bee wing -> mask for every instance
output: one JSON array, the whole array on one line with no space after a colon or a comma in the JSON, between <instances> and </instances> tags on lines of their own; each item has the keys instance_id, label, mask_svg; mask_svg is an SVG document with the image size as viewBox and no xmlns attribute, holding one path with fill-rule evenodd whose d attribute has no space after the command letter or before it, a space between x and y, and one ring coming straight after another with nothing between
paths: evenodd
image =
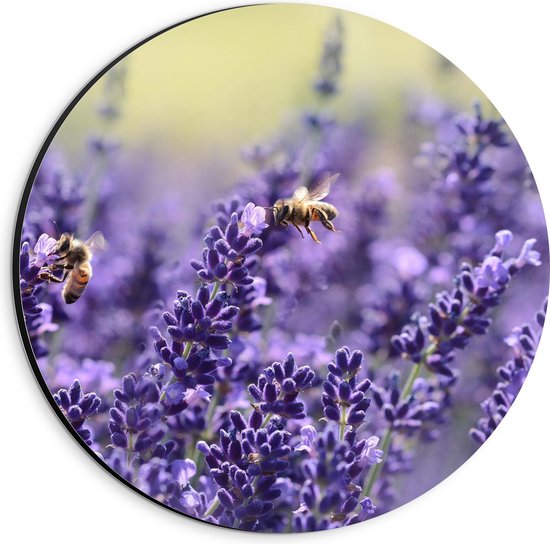
<instances>
[{"instance_id":1,"label":"bee wing","mask_svg":"<svg viewBox=\"0 0 550 544\"><path fill-rule=\"evenodd\" d=\"M301 186L296 189L291 198L292 200L303 201L307 199L310 193L306 186Z\"/></svg>"},{"instance_id":2,"label":"bee wing","mask_svg":"<svg viewBox=\"0 0 550 544\"><path fill-rule=\"evenodd\" d=\"M309 200L316 201L322 200L324 198L329 194L332 183L336 181L340 174L335 174L333 175L326 175L321 178L314 186L309 192Z\"/></svg>"},{"instance_id":3,"label":"bee wing","mask_svg":"<svg viewBox=\"0 0 550 544\"><path fill-rule=\"evenodd\" d=\"M94 252L98 250L105 250L107 247L107 243L101 231L95 231L85 243L90 249Z\"/></svg>"}]
</instances>

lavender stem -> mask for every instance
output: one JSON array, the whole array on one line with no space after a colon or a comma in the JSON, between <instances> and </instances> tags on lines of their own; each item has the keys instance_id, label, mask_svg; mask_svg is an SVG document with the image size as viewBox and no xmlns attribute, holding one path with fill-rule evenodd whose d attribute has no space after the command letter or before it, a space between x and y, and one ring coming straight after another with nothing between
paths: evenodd
<instances>
[{"instance_id":1,"label":"lavender stem","mask_svg":"<svg viewBox=\"0 0 550 544\"><path fill-rule=\"evenodd\" d=\"M372 490L373 486L382 470L389 453L391 446L392 433L393 429L389 425L383 436L380 448L384 453L381 462L371 466L363 489L363 493L365 496L369 496ZM419 377L424 362L431 350L427 349L425 354L425 358L420 363L414 364L408 376L404 387L400 396L400 400L404 400L410 393L415 380Z\"/></svg>"}]
</instances>

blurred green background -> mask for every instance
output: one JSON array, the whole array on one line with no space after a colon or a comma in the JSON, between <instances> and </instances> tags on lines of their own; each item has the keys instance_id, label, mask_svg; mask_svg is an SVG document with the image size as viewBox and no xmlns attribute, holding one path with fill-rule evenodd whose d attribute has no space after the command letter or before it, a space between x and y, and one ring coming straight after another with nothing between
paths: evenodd
<instances>
[{"instance_id":1,"label":"blurred green background","mask_svg":"<svg viewBox=\"0 0 550 544\"><path fill-rule=\"evenodd\" d=\"M392 149L402 136L402 119L406 106L405 94L412 91L440 96L460 108L470 109L471 100L484 96L466 76L425 44L392 27L364 16L318 6L276 4L239 8L209 15L171 29L133 51L123 62L127 70L122 115L109 130L124 142L126 150L145 150L159 160L170 159L189 165L203 159L216 163L220 175L233 175L239 171L239 148L270 136L314 100L311 84L316 74L325 28L339 13L344 26L344 45L342 91L331 103L331 108L343 123L356 120L362 111L370 111L370 129L377 131L378 164L391 164ZM76 167L82 159L83 143L91 128L98 125L96 109L104 92L105 76L83 97L61 128L55 143L66 151Z\"/></svg>"}]
</instances>

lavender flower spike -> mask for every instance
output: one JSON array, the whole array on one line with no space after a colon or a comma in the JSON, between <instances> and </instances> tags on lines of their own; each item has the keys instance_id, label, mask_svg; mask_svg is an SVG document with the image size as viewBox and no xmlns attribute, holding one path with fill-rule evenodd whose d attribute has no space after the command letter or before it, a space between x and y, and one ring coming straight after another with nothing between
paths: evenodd
<instances>
[{"instance_id":1,"label":"lavender flower spike","mask_svg":"<svg viewBox=\"0 0 550 544\"><path fill-rule=\"evenodd\" d=\"M257 403L253 407L264 415L275 414L290 419L303 419L305 415L305 404L297 399L299 393L312 385L315 375L313 371L307 366L297 367L293 355L289 353L283 363L276 362L261 373L256 384L249 385L248 391Z\"/></svg>"},{"instance_id":2,"label":"lavender flower spike","mask_svg":"<svg viewBox=\"0 0 550 544\"><path fill-rule=\"evenodd\" d=\"M61 389L54 395L54 399L72 426L86 443L87 445L92 446L93 440L91 431L83 426L87 419L97 413L101 404L101 399L94 393L83 394L79 380L75 380L68 390Z\"/></svg>"},{"instance_id":3,"label":"lavender flower spike","mask_svg":"<svg viewBox=\"0 0 550 544\"><path fill-rule=\"evenodd\" d=\"M340 426L340 439L343 439L348 426L355 430L362 425L365 419L365 414L371 402L365 395L371 385L370 380L366 379L358 383L356 377L361 368L363 361L363 354L359 351L351 351L345 346L336 351L334 362L329 363L328 367L329 371L326 380L323 384L324 392L322 397L323 411L326 419L338 422Z\"/></svg>"},{"instance_id":4,"label":"lavender flower spike","mask_svg":"<svg viewBox=\"0 0 550 544\"><path fill-rule=\"evenodd\" d=\"M525 379L534 359L536 347L540 336L540 329L537 333L530 325L524 323L523 327L515 327L512 333L504 340L512 349L513 355L505 364L497 369L497 373L500 380L491 395L481 403L481 407L485 414L478 422L475 428L471 429L469 433L472 439L481 444L485 442L500 423L514 401ZM545 320L548 300L546 299L541 310L536 316L537 323L541 329Z\"/></svg>"}]
</instances>

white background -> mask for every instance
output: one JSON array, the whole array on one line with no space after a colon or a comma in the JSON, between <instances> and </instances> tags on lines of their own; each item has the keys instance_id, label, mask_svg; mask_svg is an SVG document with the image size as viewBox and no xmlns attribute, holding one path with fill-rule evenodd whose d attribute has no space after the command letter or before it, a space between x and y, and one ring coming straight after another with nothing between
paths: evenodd
<instances>
[{"instance_id":1,"label":"white background","mask_svg":"<svg viewBox=\"0 0 550 544\"><path fill-rule=\"evenodd\" d=\"M548 532L550 427L548 421L550 326L546 331L536 361L516 404L489 442L468 462L444 482L414 502L380 518L358 526L320 534L261 537L207 526L175 515L136 495L101 469L77 445L54 416L38 388L19 341L12 301L10 279L12 238L17 206L28 172L45 136L69 101L96 72L130 46L162 28L191 16L232 5L226 1L133 1L127 0L82 2L59 0L51 2L20 2L4 3L0 36L2 65L0 132L2 252L1 282L2 386L1 469L2 530L4 543L35 539L43 543L68 541L82 544L102 542L189 542L194 537L204 542L257 542L284 538L286 542L332 542L335 537L382 543L480 542L485 539L504 544L517 541L547 542ZM350 9L378 18L414 35L449 58L485 92L508 122L523 147L534 172L547 212L550 208L549 115L548 55L550 44L543 2L390 0L328 1L321 4Z\"/></svg>"}]
</instances>

